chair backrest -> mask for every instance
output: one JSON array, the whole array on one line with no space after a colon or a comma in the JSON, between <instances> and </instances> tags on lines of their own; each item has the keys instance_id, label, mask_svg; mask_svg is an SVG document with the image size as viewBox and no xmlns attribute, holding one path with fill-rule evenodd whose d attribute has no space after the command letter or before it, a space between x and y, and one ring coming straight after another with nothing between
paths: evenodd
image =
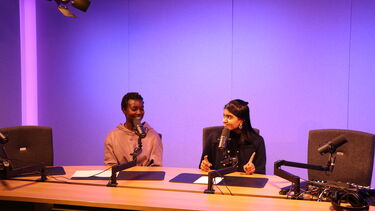
<instances>
[{"instance_id":1,"label":"chair backrest","mask_svg":"<svg viewBox=\"0 0 375 211\"><path fill-rule=\"evenodd\" d=\"M368 186L371 185L374 155L374 147L375 135L359 131L336 129L321 129L319 130L312 130L309 132L308 149L308 163L311 164L326 166L329 158L329 153L322 155L318 152L318 148L328 142L341 135L344 135L348 141L347 143L339 147L336 152L336 160L334 168L331 173L322 171L312 170L308 170L308 180L315 180L336 181L354 183L360 185Z\"/></svg>"},{"instance_id":2,"label":"chair backrest","mask_svg":"<svg viewBox=\"0 0 375 211\"><path fill-rule=\"evenodd\" d=\"M42 162L49 166L53 166L53 153L52 132L52 128L48 127L36 126L17 126L15 127L1 128L0 131L8 138L8 142L5 146L5 150L8 156L8 159L10 159L14 168L25 166L29 164Z\"/></svg>"},{"instance_id":3,"label":"chair backrest","mask_svg":"<svg viewBox=\"0 0 375 211\"><path fill-rule=\"evenodd\" d=\"M213 126L209 127L203 128L203 139L202 144L203 142L203 148L205 145L205 143L207 140L208 135L213 131L217 131L218 130L220 131L225 127L221 126ZM256 133L259 134L260 132L260 130L255 128L253 128Z\"/></svg>"}]
</instances>

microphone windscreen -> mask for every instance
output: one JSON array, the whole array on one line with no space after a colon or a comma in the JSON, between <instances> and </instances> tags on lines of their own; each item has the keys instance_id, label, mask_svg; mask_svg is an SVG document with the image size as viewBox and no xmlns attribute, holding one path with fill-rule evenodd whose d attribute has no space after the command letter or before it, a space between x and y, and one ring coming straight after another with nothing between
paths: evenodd
<instances>
[{"instance_id":1,"label":"microphone windscreen","mask_svg":"<svg viewBox=\"0 0 375 211\"><path fill-rule=\"evenodd\" d=\"M140 120L138 119L133 119L133 126L136 127L136 126L141 124Z\"/></svg>"},{"instance_id":2,"label":"microphone windscreen","mask_svg":"<svg viewBox=\"0 0 375 211\"><path fill-rule=\"evenodd\" d=\"M142 137L143 139L146 135L146 133L144 129L142 124L141 123L139 119L133 119L133 126L138 136Z\"/></svg>"},{"instance_id":3,"label":"microphone windscreen","mask_svg":"<svg viewBox=\"0 0 375 211\"><path fill-rule=\"evenodd\" d=\"M222 136L228 137L230 132L230 130L226 128L223 128L221 135Z\"/></svg>"},{"instance_id":4,"label":"microphone windscreen","mask_svg":"<svg viewBox=\"0 0 375 211\"><path fill-rule=\"evenodd\" d=\"M320 154L324 154L329 152L330 151L334 151L339 147L344 144L347 143L347 138L343 135L339 135L341 136L338 136L333 139L317 149Z\"/></svg>"},{"instance_id":5,"label":"microphone windscreen","mask_svg":"<svg viewBox=\"0 0 375 211\"><path fill-rule=\"evenodd\" d=\"M337 137L330 142L332 142L332 146L335 148L337 148L346 143L347 143L347 138L343 135L341 135Z\"/></svg>"},{"instance_id":6,"label":"microphone windscreen","mask_svg":"<svg viewBox=\"0 0 375 211\"><path fill-rule=\"evenodd\" d=\"M223 129L220 136L219 141L220 139L218 148L221 149L225 149L226 147L227 141L229 137L230 131L229 129L225 128L223 128Z\"/></svg>"}]
</instances>

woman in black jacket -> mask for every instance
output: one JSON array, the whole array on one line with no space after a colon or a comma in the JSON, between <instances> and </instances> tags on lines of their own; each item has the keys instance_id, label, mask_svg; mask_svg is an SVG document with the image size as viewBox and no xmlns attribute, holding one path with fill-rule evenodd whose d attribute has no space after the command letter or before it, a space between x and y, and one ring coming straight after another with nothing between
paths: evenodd
<instances>
[{"instance_id":1,"label":"woman in black jacket","mask_svg":"<svg viewBox=\"0 0 375 211\"><path fill-rule=\"evenodd\" d=\"M220 137L223 131L219 129L210 133L204 143L203 151L200 164L200 169L204 171L208 171L212 169L217 169L237 165L238 167L238 171L242 171L248 174L256 173L265 174L266 154L264 140L259 134L255 132L251 125L248 103L239 99L230 101L226 106L225 104L223 122L224 126L223 130L229 130L229 137L224 148L221 144L219 148Z\"/></svg>"}]
</instances>

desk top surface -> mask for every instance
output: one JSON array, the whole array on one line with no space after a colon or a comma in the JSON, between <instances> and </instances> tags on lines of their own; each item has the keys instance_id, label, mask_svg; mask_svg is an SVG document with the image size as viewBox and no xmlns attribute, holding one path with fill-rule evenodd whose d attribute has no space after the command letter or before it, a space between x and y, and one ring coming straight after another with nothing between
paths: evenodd
<instances>
[{"instance_id":1,"label":"desk top surface","mask_svg":"<svg viewBox=\"0 0 375 211\"><path fill-rule=\"evenodd\" d=\"M276 176L260 175L244 175L238 171L229 175L233 176L256 177L265 177L269 179L264 188L258 188L228 187L234 195L230 197L228 190L223 186L219 187L226 195L222 195L216 188L216 194L204 194L203 192L208 186L201 184L173 183L168 181L181 173L190 173L205 174L198 169L173 168L165 167L133 167L127 171L165 171L165 179L161 181L118 180L118 187L106 187L108 180L70 180L70 176L77 170L98 170L105 169L105 166L67 166L64 167L67 174L63 176L48 176L48 182L40 182L20 180L2 180L0 186L0 200L8 200L46 203L65 204L83 206L143 210L176 210L257 210L261 209L282 211L283 210L332 210L331 204L327 202L304 201L298 200L288 200L283 196L278 194L280 188L289 185L291 183ZM371 206L370 210L375 210Z\"/></svg>"},{"instance_id":2,"label":"desk top surface","mask_svg":"<svg viewBox=\"0 0 375 211\"><path fill-rule=\"evenodd\" d=\"M139 167L137 166L124 171L165 171L165 176L164 180L155 181L137 180L117 180L118 184L118 187L124 187L137 188L161 190L190 192L199 193L203 193L206 188L207 190L207 185L203 184L180 183L170 182L169 181L178 175L184 173L207 174L207 172L204 172L198 169L166 167ZM249 175L239 172L235 172L227 175L228 176L254 177L259 178L267 178L268 180L264 188L248 188L232 186L224 187L226 186L214 186L215 192L217 194L229 194L241 196L254 196L278 198L287 198L283 195L279 195L280 188L290 185L290 182L276 176L264 175L259 174ZM60 176L49 176L47 180L52 181L79 183L85 183L106 185L109 180L70 180L71 175L78 170L101 170L107 168L104 166L67 166L63 168L66 170L66 175Z\"/></svg>"}]
</instances>

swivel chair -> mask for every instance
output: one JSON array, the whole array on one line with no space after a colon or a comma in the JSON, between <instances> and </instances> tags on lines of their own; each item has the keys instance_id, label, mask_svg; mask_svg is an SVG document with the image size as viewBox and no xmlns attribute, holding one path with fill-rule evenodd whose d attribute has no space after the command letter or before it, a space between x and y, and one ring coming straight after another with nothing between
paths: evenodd
<instances>
[{"instance_id":1,"label":"swivel chair","mask_svg":"<svg viewBox=\"0 0 375 211\"><path fill-rule=\"evenodd\" d=\"M43 163L48 166L53 166L53 153L52 132L52 128L48 127L36 126L16 126L14 127L1 128L0 131L2 133L8 138L8 142L5 146L5 150L8 158L11 162L13 168L17 168L25 166L29 164L36 163ZM1 157L5 157L2 154Z\"/></svg>"},{"instance_id":2,"label":"swivel chair","mask_svg":"<svg viewBox=\"0 0 375 211\"><path fill-rule=\"evenodd\" d=\"M337 149L335 165L332 172L327 172L308 169L308 180L317 180L332 181L348 183L352 183L364 186L370 186L371 184L374 156L374 149L375 135L359 131L338 129L320 129L318 130L312 130L309 132L308 143L308 163L311 164L326 166L329 154L321 155L317 149L324 144L343 134L348 142Z\"/></svg>"}]
</instances>

